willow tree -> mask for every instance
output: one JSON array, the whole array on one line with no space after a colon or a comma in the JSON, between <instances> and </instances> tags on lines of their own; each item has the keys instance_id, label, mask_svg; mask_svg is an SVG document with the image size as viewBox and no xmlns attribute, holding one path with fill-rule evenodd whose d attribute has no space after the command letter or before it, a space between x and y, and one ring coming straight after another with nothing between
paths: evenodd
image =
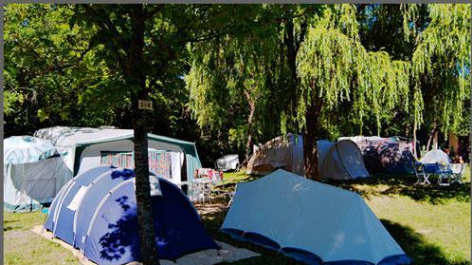
<instances>
[{"instance_id":1,"label":"willow tree","mask_svg":"<svg viewBox=\"0 0 472 265\"><path fill-rule=\"evenodd\" d=\"M464 4L428 4L428 8L430 21L425 29L416 36L416 47L412 59L412 74L414 82L415 91L421 91L416 97L423 97L424 105L416 105L415 113L418 117L415 124L415 131L422 122L423 118L419 113L424 112L424 124L432 125L430 138L428 142L428 147L434 134L438 129L445 133L450 132L456 132L470 122L470 113L466 108L470 101L470 28L471 14L470 5ZM416 18L413 11L409 18L414 22Z\"/></svg>"},{"instance_id":2,"label":"willow tree","mask_svg":"<svg viewBox=\"0 0 472 265\"><path fill-rule=\"evenodd\" d=\"M377 126L381 127L380 118L381 113L387 110L392 110L401 103L403 107L408 108L409 92L410 63L402 61L393 61L385 51L373 52L367 51L359 41L358 24L355 14L355 7L351 5L335 5L313 19L309 27L308 33L297 56L297 73L301 79L298 95L298 113L297 118L300 122L300 127L303 132L304 148L304 160L305 176L317 179L316 131L322 114L328 112L336 112L342 104L351 103L352 110L362 123L363 118L370 113L377 117ZM349 113L338 113L343 116Z\"/></svg>"},{"instance_id":3,"label":"willow tree","mask_svg":"<svg viewBox=\"0 0 472 265\"><path fill-rule=\"evenodd\" d=\"M217 124L225 118L226 106L234 104L232 96L243 95L246 83L257 84L254 90L264 95L279 99L279 111L274 113L270 118L274 123L279 122L280 132L298 129L303 133L305 175L312 178L316 176L317 160L315 149L316 139L320 137L318 127L325 126L320 121L329 121L328 114L334 112L339 115L348 117L349 113L342 113L342 107L349 105L362 126L363 117L374 114L377 118L377 127L381 126L380 115L392 109L402 101L404 108L408 108L410 67L408 62L393 61L386 52L369 52L362 45L359 39L359 32L355 7L351 5L339 5L316 7L297 6L293 5L277 7L268 5L265 11L270 10L267 21L259 17L252 18L255 23L247 23L256 29L252 31L271 33L254 39L247 35L229 36L221 41L221 45L213 45L210 49L198 51L203 59L193 62L187 83L191 89L193 107L200 124ZM257 106L259 112L268 112L264 104ZM279 85L267 86L266 79ZM283 84L285 89L273 90ZM270 47L282 47L281 49L265 47L265 42ZM281 71L272 71L272 69L284 69ZM262 51L256 48L263 47Z\"/></svg>"},{"instance_id":4,"label":"willow tree","mask_svg":"<svg viewBox=\"0 0 472 265\"><path fill-rule=\"evenodd\" d=\"M273 19L270 6L260 5L256 6L238 6L239 14L233 18L227 33L208 41L191 45L191 69L184 79L190 92L190 107L200 127L212 130L227 130L230 138L246 151L246 157L250 155L254 139L263 127L264 119L261 118L268 109L266 105L270 85L272 61L277 60L275 56L278 46L277 23L271 23Z\"/></svg>"},{"instance_id":5,"label":"willow tree","mask_svg":"<svg viewBox=\"0 0 472 265\"><path fill-rule=\"evenodd\" d=\"M262 62L264 61L263 47L256 39L248 38L247 40L233 41L230 36L216 41L215 45L201 44L210 50L194 56L191 69L185 79L190 92L190 106L200 127L208 126L212 129L221 129L231 115L227 115L231 109L239 115L243 114L244 119L232 118L233 125L230 134L235 141L246 139L245 148L247 153L252 147L255 127L254 125L256 109L260 109L260 101L266 94L265 80L268 70ZM242 111L234 111L234 109L242 109Z\"/></svg>"}]
</instances>

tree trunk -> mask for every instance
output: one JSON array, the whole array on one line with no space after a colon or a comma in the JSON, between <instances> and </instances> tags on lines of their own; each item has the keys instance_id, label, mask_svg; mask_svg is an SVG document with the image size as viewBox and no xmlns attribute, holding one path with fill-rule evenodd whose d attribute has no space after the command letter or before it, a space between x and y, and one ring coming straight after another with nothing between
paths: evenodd
<instances>
[{"instance_id":1,"label":"tree trunk","mask_svg":"<svg viewBox=\"0 0 472 265\"><path fill-rule=\"evenodd\" d=\"M429 138L428 139L427 145L426 148L426 152L429 152L432 141L434 136L435 136L437 129L437 123L435 122Z\"/></svg>"},{"instance_id":2,"label":"tree trunk","mask_svg":"<svg viewBox=\"0 0 472 265\"><path fill-rule=\"evenodd\" d=\"M287 93L287 97L291 100L288 101L289 106L288 107L289 112L294 116L297 112L297 106L296 102L298 86L300 82L297 74L296 65L296 56L298 52L299 45L294 36L295 34L294 25L293 21L289 19L285 22L285 26L284 43L287 50L287 62L290 73L289 85Z\"/></svg>"},{"instance_id":3,"label":"tree trunk","mask_svg":"<svg viewBox=\"0 0 472 265\"><path fill-rule=\"evenodd\" d=\"M255 102L247 90L245 90L244 93L248 101L249 106L250 110L250 113L248 117L248 136L246 144L246 160L250 157L252 149L253 141L253 126L255 111Z\"/></svg>"},{"instance_id":4,"label":"tree trunk","mask_svg":"<svg viewBox=\"0 0 472 265\"><path fill-rule=\"evenodd\" d=\"M303 135L304 169L304 173L305 177L312 179L319 180L318 163L318 158L316 148L316 129L318 124L320 113L322 106L321 100L318 101L314 100L308 109L305 114L306 126L306 131Z\"/></svg>"},{"instance_id":5,"label":"tree trunk","mask_svg":"<svg viewBox=\"0 0 472 265\"><path fill-rule=\"evenodd\" d=\"M419 157L417 151L418 146L417 145L417 138L416 134L417 128L417 123L415 119L413 127L413 153L416 158L418 158Z\"/></svg>"},{"instance_id":6,"label":"tree trunk","mask_svg":"<svg viewBox=\"0 0 472 265\"><path fill-rule=\"evenodd\" d=\"M133 5L131 14L132 24L132 31L133 37L128 54L126 68L125 70L127 83L131 89L135 88L138 93L132 93L132 104L134 116L133 122L134 136L134 150L135 178L138 226L140 243L141 257L143 265L152 265L159 264L159 258L156 244L154 220L152 212L152 200L150 191L148 149L146 110L138 110L138 100L144 100L148 99L148 92L145 85L145 76L141 70L143 63L144 38L145 22L143 16L143 5Z\"/></svg>"},{"instance_id":7,"label":"tree trunk","mask_svg":"<svg viewBox=\"0 0 472 265\"><path fill-rule=\"evenodd\" d=\"M304 176L311 179L319 180L318 167L318 159L316 149L316 139L315 135L322 104L322 99L314 99L311 105L305 114L306 126L306 132L302 134L303 139L304 165ZM298 39L295 38L295 31L294 24L292 20L285 21L285 28L284 43L287 49L287 53L288 67L291 74L289 82L290 86L287 95L291 100L289 109L294 116L297 111L296 96L300 82L296 69L296 56L307 31L307 20L302 21Z\"/></svg>"}]
</instances>

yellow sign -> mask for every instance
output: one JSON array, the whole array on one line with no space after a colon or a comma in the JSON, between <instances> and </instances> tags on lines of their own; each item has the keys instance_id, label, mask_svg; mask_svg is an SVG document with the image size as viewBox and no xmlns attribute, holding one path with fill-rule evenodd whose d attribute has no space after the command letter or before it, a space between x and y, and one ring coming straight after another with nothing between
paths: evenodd
<instances>
[{"instance_id":1,"label":"yellow sign","mask_svg":"<svg viewBox=\"0 0 472 265\"><path fill-rule=\"evenodd\" d=\"M146 100L138 100L138 109L149 110L153 110L152 101Z\"/></svg>"}]
</instances>

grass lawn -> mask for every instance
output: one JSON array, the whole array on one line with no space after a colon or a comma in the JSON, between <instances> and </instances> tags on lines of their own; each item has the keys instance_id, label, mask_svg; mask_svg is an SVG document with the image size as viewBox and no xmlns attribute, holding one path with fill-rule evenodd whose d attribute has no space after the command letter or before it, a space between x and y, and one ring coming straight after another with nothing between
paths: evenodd
<instances>
[{"instance_id":1,"label":"grass lawn","mask_svg":"<svg viewBox=\"0 0 472 265\"><path fill-rule=\"evenodd\" d=\"M435 265L461 265L470 264L471 227L470 182L469 168L467 169L463 186L438 187L414 186L415 178L404 176L377 176L366 180L346 182L330 183L359 193L363 196L368 204L408 255L414 259L414 264ZM33 226L44 223L46 215L40 212L20 214L5 213L4 231L5 235L5 264L33 264L79 264L78 260L69 252L57 244L51 242L29 231ZM204 224L211 234L217 239L239 247L244 247L260 253L261 257L239 261L232 264L299 264L292 260L276 253L254 245L234 240L229 236L218 232L226 213L226 209L220 207L215 211L202 215ZM235 183L252 180L257 178L241 173L226 173L223 188L233 189Z\"/></svg>"},{"instance_id":2,"label":"grass lawn","mask_svg":"<svg viewBox=\"0 0 472 265\"><path fill-rule=\"evenodd\" d=\"M66 250L61 246L45 239L29 230L34 227L41 224L45 221L46 215L42 212L24 213L19 213L13 214L4 212L4 263L10 265L34 265L38 264L45 265L61 265L65 264L70 265L82 264L74 257L70 251Z\"/></svg>"}]
</instances>

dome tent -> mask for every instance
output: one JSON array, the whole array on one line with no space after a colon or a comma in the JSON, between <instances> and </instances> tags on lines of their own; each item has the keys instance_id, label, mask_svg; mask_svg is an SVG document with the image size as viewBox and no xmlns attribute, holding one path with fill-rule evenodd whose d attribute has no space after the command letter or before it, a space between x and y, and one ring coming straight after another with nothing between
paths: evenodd
<instances>
[{"instance_id":1,"label":"dome tent","mask_svg":"<svg viewBox=\"0 0 472 265\"><path fill-rule=\"evenodd\" d=\"M413 150L419 146L414 141L404 138L396 136L388 138L384 138L376 136L356 136L354 137L342 137L337 140L351 140L357 144L362 153L365 165L370 173L395 174L410 174L414 173L413 165L416 160L416 157Z\"/></svg>"},{"instance_id":2,"label":"dome tent","mask_svg":"<svg viewBox=\"0 0 472 265\"><path fill-rule=\"evenodd\" d=\"M319 174L321 179L349 180L359 178L364 178L370 175L365 166L361 152L358 147L353 141L347 140L343 140L336 142L332 142L325 140L321 140L317 142L318 160L318 166Z\"/></svg>"},{"instance_id":3,"label":"dome tent","mask_svg":"<svg viewBox=\"0 0 472 265\"><path fill-rule=\"evenodd\" d=\"M432 164L437 163L446 164L446 165L450 163L450 161L451 161L449 157L446 153L439 149L434 149L428 152L422 157L421 162L425 164Z\"/></svg>"},{"instance_id":4,"label":"dome tent","mask_svg":"<svg viewBox=\"0 0 472 265\"><path fill-rule=\"evenodd\" d=\"M134 192L134 172L128 169L105 167L97 167L77 176L63 188L52 204L44 227L52 232L54 236L81 250L86 258L99 264L123 264L140 260L140 255L135 193ZM183 255L206 249L219 249L216 244L204 228L196 211L188 199L178 187L165 179L150 176L150 181L159 185L153 185L152 208L156 230L156 240L160 258L174 260Z\"/></svg>"},{"instance_id":5,"label":"dome tent","mask_svg":"<svg viewBox=\"0 0 472 265\"><path fill-rule=\"evenodd\" d=\"M246 169L246 174L263 175L267 174L279 168L283 168L284 169L303 176L303 139L301 135L295 135L290 133L285 136L280 136L270 140L256 150L254 152L247 164Z\"/></svg>"},{"instance_id":6,"label":"dome tent","mask_svg":"<svg viewBox=\"0 0 472 265\"><path fill-rule=\"evenodd\" d=\"M269 248L306 263L317 265L325 264L352 265L391 265L408 264L411 260L392 237L361 197L356 193L318 182L310 180L283 170L278 170L268 175L251 182L238 184L233 202L221 228L222 232L228 233L235 238L251 242Z\"/></svg>"},{"instance_id":7,"label":"dome tent","mask_svg":"<svg viewBox=\"0 0 472 265\"><path fill-rule=\"evenodd\" d=\"M71 176L70 172L59 156L56 149L49 141L29 136L15 136L4 139L4 209L7 211L18 212L35 210L40 208L42 204L49 204L53 199L65 183L70 180Z\"/></svg>"}]
</instances>

